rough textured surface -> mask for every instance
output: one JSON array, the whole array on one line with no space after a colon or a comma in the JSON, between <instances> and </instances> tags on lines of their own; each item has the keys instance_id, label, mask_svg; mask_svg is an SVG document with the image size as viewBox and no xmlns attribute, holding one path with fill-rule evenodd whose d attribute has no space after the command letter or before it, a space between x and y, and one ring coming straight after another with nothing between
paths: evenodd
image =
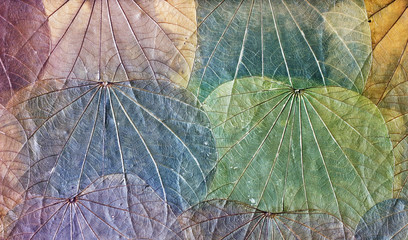
<instances>
[{"instance_id":1,"label":"rough textured surface","mask_svg":"<svg viewBox=\"0 0 408 240\"><path fill-rule=\"evenodd\" d=\"M350 239L352 236L352 231L340 221L336 218L330 215L322 213L305 211L281 213L274 213L261 211L244 204L232 201L220 200L214 200L201 203L185 212L179 218L183 228L183 235L187 239L196 240L247 239L256 240L277 239L300 239L304 240L331 239Z\"/></svg>"},{"instance_id":2,"label":"rough textured surface","mask_svg":"<svg viewBox=\"0 0 408 240\"><path fill-rule=\"evenodd\" d=\"M31 167L25 176L29 184L28 192L56 197L66 197L75 194L96 179L107 174L121 173L125 176L130 172L143 179L166 201L170 204L177 213L205 197L210 176L216 162L216 151L209 121L205 113L194 102L195 98L185 90L167 81L158 82L152 81L135 81L131 83L114 83L106 85L96 82L88 82L73 80L60 82L56 80L43 80L19 92L9 103L9 107L28 133L27 147L31 154L25 158Z\"/></svg>"},{"instance_id":3,"label":"rough textured surface","mask_svg":"<svg viewBox=\"0 0 408 240\"><path fill-rule=\"evenodd\" d=\"M378 109L370 100L353 91L337 87L323 87L300 90L295 90L283 84L268 79L256 78L244 78L221 85L207 99L204 103L212 124L219 154L219 162L209 198L225 198L241 201L268 212L275 212L310 209L319 209L337 216L348 225L355 227L363 214L376 203L392 197L393 164L392 147L384 121Z\"/></svg>"},{"instance_id":4,"label":"rough textured surface","mask_svg":"<svg viewBox=\"0 0 408 240\"><path fill-rule=\"evenodd\" d=\"M408 97L408 12L408 0L380 1L366 0L368 14L371 22L373 53L373 65L364 91L364 95L371 99L380 109L385 118L393 145L396 162L395 167L394 196L397 198L402 197L407 199L408 195L407 182L408 184L408 139L406 138L408 134L408 109L406 104Z\"/></svg>"},{"instance_id":5,"label":"rough textured surface","mask_svg":"<svg viewBox=\"0 0 408 240\"><path fill-rule=\"evenodd\" d=\"M154 190L138 177L128 174L125 179L120 173L115 175L108 175L97 179L79 193L68 198L63 198L39 196L31 196L21 205L16 208L8 217L7 239L13 240L22 239L127 239L181 239L177 234L180 230L175 216L168 205L156 194Z\"/></svg>"},{"instance_id":6,"label":"rough textured surface","mask_svg":"<svg viewBox=\"0 0 408 240\"><path fill-rule=\"evenodd\" d=\"M197 16L198 20L198 43L197 56L193 73L189 88L203 101L217 86L227 81L250 76L264 76L276 79L282 76L281 80L296 88L327 85L341 86L362 93L371 62L370 32L363 0L307 0L278 0L274 1L252 0L242 0L238 1L228 0L203 0L198 2Z\"/></svg>"}]
</instances>

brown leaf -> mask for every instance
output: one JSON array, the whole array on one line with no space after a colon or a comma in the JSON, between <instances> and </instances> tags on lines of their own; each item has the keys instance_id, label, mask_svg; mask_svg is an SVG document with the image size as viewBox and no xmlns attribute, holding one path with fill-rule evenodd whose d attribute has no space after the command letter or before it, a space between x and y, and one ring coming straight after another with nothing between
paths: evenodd
<instances>
[{"instance_id":1,"label":"brown leaf","mask_svg":"<svg viewBox=\"0 0 408 240\"><path fill-rule=\"evenodd\" d=\"M387 124L393 144L396 161L395 168L394 197L407 196L406 190L408 178L408 139L406 138L408 134L408 108L406 104L408 99L408 11L408 0L365 0L366 4L372 33L373 55L373 62L372 69L365 88L364 95L370 98L373 102L377 104L383 114Z\"/></svg>"},{"instance_id":2,"label":"brown leaf","mask_svg":"<svg viewBox=\"0 0 408 240\"><path fill-rule=\"evenodd\" d=\"M24 191L23 183L20 178L26 171L29 166L18 160L17 155L19 153L23 154L22 149L26 141L26 137L22 128L18 121L4 107L0 105L0 237L2 234L2 225L4 216L17 205L21 203Z\"/></svg>"},{"instance_id":3,"label":"brown leaf","mask_svg":"<svg viewBox=\"0 0 408 240\"><path fill-rule=\"evenodd\" d=\"M41 75L42 79L54 78L61 79L69 78L115 82L134 80L169 80L183 86L187 85L191 70L196 48L196 35L195 2L191 0L153 0L136 1L126 0L116 1L110 0L106 1L60 0L43 0L48 17L51 37L51 52Z\"/></svg>"}]
</instances>

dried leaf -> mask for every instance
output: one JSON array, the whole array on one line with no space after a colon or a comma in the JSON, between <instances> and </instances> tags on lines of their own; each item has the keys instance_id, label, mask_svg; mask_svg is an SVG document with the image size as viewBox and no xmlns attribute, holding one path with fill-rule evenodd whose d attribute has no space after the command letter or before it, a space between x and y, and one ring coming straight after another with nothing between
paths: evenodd
<instances>
[{"instance_id":1,"label":"dried leaf","mask_svg":"<svg viewBox=\"0 0 408 240\"><path fill-rule=\"evenodd\" d=\"M179 218L183 228L183 232L186 239L196 240L219 239L251 239L256 240L283 239L300 239L304 240L311 239L349 239L352 235L352 231L338 219L334 217L324 213L302 211L283 213L285 212L276 213L264 212L238 202L222 200L215 200L201 203L182 214Z\"/></svg>"},{"instance_id":2,"label":"dried leaf","mask_svg":"<svg viewBox=\"0 0 408 240\"><path fill-rule=\"evenodd\" d=\"M33 0L29 1L17 0L2 0L0 3L0 104L5 104L12 96L14 92L35 81L42 67L46 60L49 53L50 43L48 27L46 22L47 18L41 0Z\"/></svg>"},{"instance_id":3,"label":"dried leaf","mask_svg":"<svg viewBox=\"0 0 408 240\"><path fill-rule=\"evenodd\" d=\"M393 145L396 162L395 167L394 197L408 198L407 184L408 180L408 141L407 137L408 133L408 109L406 105L408 93L408 12L408 0L380 1L366 0L373 39L373 63L371 73L369 77L364 91L364 95L371 99L380 109L385 119Z\"/></svg>"},{"instance_id":4,"label":"dried leaf","mask_svg":"<svg viewBox=\"0 0 408 240\"><path fill-rule=\"evenodd\" d=\"M11 214L8 215L7 239L104 239L182 239L176 234L181 231L175 217L168 205L146 183L136 176L129 174L125 176L121 174L115 174L102 177L96 180L79 193L68 198L59 198L48 196L31 196Z\"/></svg>"},{"instance_id":5,"label":"dried leaf","mask_svg":"<svg viewBox=\"0 0 408 240\"><path fill-rule=\"evenodd\" d=\"M329 85L340 86L357 91L362 92L368 73L371 61L371 55L370 32L363 0L328 0L324 1L316 0L278 0L274 1L252 0L203 0L198 2L197 15L198 19L198 45L196 61L189 87L201 100L205 99L217 86L228 81L251 76L264 76L285 82L295 88Z\"/></svg>"},{"instance_id":6,"label":"dried leaf","mask_svg":"<svg viewBox=\"0 0 408 240\"><path fill-rule=\"evenodd\" d=\"M104 83L80 80L66 80L63 84L57 80L37 81L34 85L22 90L9 102L11 110L22 123L29 136L27 146L31 154L25 158L31 167L26 175L29 182L29 192L49 196L66 198L77 193L96 179L107 174L135 174L145 181L178 213L201 200L205 197L210 176L216 161L216 151L208 117L195 102L195 98L185 90L167 81L134 81L131 87L130 83Z\"/></svg>"},{"instance_id":7,"label":"dried leaf","mask_svg":"<svg viewBox=\"0 0 408 240\"><path fill-rule=\"evenodd\" d=\"M368 99L355 92L340 87L323 87L304 89L294 89L284 84L265 78L253 78L238 79L221 85L204 101L204 108L208 111L219 153L219 161L209 197L235 200L250 204L263 211L272 212L296 211L302 209L319 209L335 216L351 227L355 227L363 214L378 202L390 198L392 194L393 166L394 160L391 153L392 147L384 121L377 107Z\"/></svg>"},{"instance_id":8,"label":"dried leaf","mask_svg":"<svg viewBox=\"0 0 408 240\"><path fill-rule=\"evenodd\" d=\"M191 0L150 0L136 1L128 0L118 1L110 0L106 1L60 0L43 0L46 11L49 18L48 22L51 36L51 52L43 69L41 79L58 79L77 78L91 80L118 82L133 80L169 80L183 86L187 86L195 54L196 42L196 17L195 2Z\"/></svg>"}]
</instances>

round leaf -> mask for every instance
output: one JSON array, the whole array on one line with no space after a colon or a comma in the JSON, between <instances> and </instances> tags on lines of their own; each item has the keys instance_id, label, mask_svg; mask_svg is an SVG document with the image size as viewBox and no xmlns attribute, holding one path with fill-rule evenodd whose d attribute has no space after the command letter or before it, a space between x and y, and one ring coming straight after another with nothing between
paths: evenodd
<instances>
[{"instance_id":1,"label":"round leaf","mask_svg":"<svg viewBox=\"0 0 408 240\"><path fill-rule=\"evenodd\" d=\"M89 1L77 0L68 1L64 0L43 0L50 30L51 42L51 50L41 75L41 79L64 78L78 78L94 80L119 81L139 79L164 80L172 81L186 87L190 75L196 48L196 10L194 1L172 0L114 1L115 0L101 1L93 0Z\"/></svg>"},{"instance_id":2,"label":"round leaf","mask_svg":"<svg viewBox=\"0 0 408 240\"><path fill-rule=\"evenodd\" d=\"M7 228L8 239L110 239L181 239L177 234L180 230L175 216L168 205L143 181L134 175L128 174L125 179L122 174L114 174L97 179L78 194L70 198L38 197L31 196L11 214L7 215L11 224Z\"/></svg>"},{"instance_id":3,"label":"round leaf","mask_svg":"<svg viewBox=\"0 0 408 240\"><path fill-rule=\"evenodd\" d=\"M178 212L197 202L206 195L210 173L216 161L216 150L208 119L204 112L194 103L195 99L186 91L167 81L160 82L150 81L134 81L131 87L129 83L112 83L75 80L43 80L19 92L9 103L12 111L22 123L29 136L27 147L31 150L29 156L25 158L31 167L25 176L29 182L28 192L50 197L67 198L73 196L96 179L107 174L121 173L125 176L130 173L136 174L145 181L167 202Z\"/></svg>"},{"instance_id":4,"label":"round leaf","mask_svg":"<svg viewBox=\"0 0 408 240\"><path fill-rule=\"evenodd\" d=\"M199 2L197 11L198 19L198 46L196 59L192 77L189 88L201 99L205 99L216 87L225 82L243 77L256 76L264 76L280 80L296 88L302 88L314 86L331 85L340 86L360 92L363 90L371 62L371 42L369 25L363 0L330 0L324 1L312 0L278 0L274 1L252 0L233 1L229 0L204 0Z\"/></svg>"},{"instance_id":5,"label":"round leaf","mask_svg":"<svg viewBox=\"0 0 408 240\"><path fill-rule=\"evenodd\" d=\"M391 144L383 118L374 104L368 99L355 92L337 87L328 87L304 89L295 89L268 79L256 78L245 78L223 84L208 97L204 105L209 114L217 144L219 155L219 162L209 198L225 198L241 201L268 212L275 212L310 209L319 209L337 216L347 225L356 226L361 216L377 202L391 197L394 161L391 152Z\"/></svg>"},{"instance_id":6,"label":"round leaf","mask_svg":"<svg viewBox=\"0 0 408 240\"><path fill-rule=\"evenodd\" d=\"M261 211L247 205L238 202L222 200L212 200L214 201L203 202L185 212L179 218L182 224L184 236L188 239L210 239L214 240L219 239L303 239L349 239L352 235L351 230L335 217L323 213L302 211L296 212L286 212L274 213Z\"/></svg>"}]
</instances>

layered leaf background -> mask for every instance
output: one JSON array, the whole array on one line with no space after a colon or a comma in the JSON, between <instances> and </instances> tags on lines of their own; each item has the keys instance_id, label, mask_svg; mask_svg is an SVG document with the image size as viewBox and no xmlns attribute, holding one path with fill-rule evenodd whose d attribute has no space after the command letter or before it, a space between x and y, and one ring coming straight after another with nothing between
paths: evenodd
<instances>
[{"instance_id":1,"label":"layered leaf background","mask_svg":"<svg viewBox=\"0 0 408 240\"><path fill-rule=\"evenodd\" d=\"M408 229L407 206L407 92L408 0L193 0L2 0L0 7L0 239L406 239Z\"/></svg>"}]
</instances>

